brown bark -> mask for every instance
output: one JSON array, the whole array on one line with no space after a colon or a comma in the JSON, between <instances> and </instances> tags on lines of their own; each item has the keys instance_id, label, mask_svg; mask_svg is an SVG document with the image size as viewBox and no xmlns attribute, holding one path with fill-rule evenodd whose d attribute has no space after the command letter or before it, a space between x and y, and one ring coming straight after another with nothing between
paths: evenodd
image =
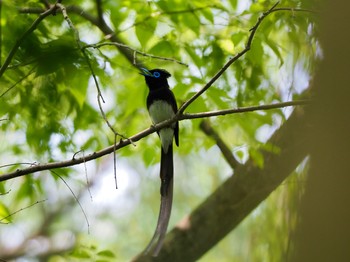
<instances>
[{"instance_id":1,"label":"brown bark","mask_svg":"<svg viewBox=\"0 0 350 262\"><path fill-rule=\"evenodd\" d=\"M134 261L195 261L214 246L239 224L253 210L288 176L307 155L307 146L306 136L300 135L306 132L307 125L305 116L302 109L297 108L293 114L286 122L272 137L268 142L273 144L280 149L279 154L268 152L263 152L265 162L263 170L254 165L253 161L249 161L244 165L238 166L235 171L235 175L231 177L224 183L194 211L189 216L187 220L182 222L168 234L162 250L157 258L147 257L138 257Z\"/></svg>"}]
</instances>

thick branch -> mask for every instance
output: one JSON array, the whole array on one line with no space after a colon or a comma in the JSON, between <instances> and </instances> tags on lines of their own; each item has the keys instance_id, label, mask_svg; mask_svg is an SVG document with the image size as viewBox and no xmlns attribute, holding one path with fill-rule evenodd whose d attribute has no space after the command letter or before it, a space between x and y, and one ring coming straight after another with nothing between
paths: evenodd
<instances>
[{"instance_id":1,"label":"thick branch","mask_svg":"<svg viewBox=\"0 0 350 262\"><path fill-rule=\"evenodd\" d=\"M103 19L103 14L102 1L100 0L96 0L97 13L98 15L99 24L105 24L104 17Z\"/></svg>"},{"instance_id":2,"label":"thick branch","mask_svg":"<svg viewBox=\"0 0 350 262\"><path fill-rule=\"evenodd\" d=\"M307 131L307 122L301 110L295 110L293 114L287 121L272 137L268 142L281 149L279 154L268 152L263 152L265 163L265 168L261 169L255 165L253 161L249 161L244 165L240 165L235 169L235 173L185 219L178 224L167 236L162 250L157 258L157 261L196 261L221 240L239 224L252 211L288 176L307 155L307 139L299 135ZM133 261L153 261L153 257L138 257Z\"/></svg>"}]
</instances>

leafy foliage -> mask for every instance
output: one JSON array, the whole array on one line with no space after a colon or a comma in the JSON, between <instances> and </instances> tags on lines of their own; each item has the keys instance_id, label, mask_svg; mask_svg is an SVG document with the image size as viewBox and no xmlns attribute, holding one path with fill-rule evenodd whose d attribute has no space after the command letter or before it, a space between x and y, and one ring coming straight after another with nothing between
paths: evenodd
<instances>
[{"instance_id":1,"label":"leafy foliage","mask_svg":"<svg viewBox=\"0 0 350 262\"><path fill-rule=\"evenodd\" d=\"M114 142L114 135L103 118L97 101L98 89L93 80L95 74L104 101L102 105L105 116L119 134L130 137L151 125L145 106L147 91L137 67L143 64L150 68L165 68L172 73L171 85L180 106L217 73L227 60L245 47L249 32L263 12L273 5L274 1L218 1L214 0L188 1L62 1L77 32L68 25L59 9L40 23L36 30L21 42L4 74L0 78L0 123L1 173L11 172L26 165L64 160L101 150ZM24 236L17 241L19 250L34 235L62 241L61 231L68 231L72 244L58 247L53 244L37 252L53 261L61 261L54 252L62 249L62 259L112 261L116 257L122 261L128 259L140 251L149 238L156 213L149 209L150 203L158 203L158 184L157 171L159 140L153 135L117 152L117 162L121 161L127 174L119 174L117 163L117 176L125 182L118 187L126 187L121 195L130 206L119 203L120 207L103 207L87 215L99 246L79 246L85 240L75 240L77 233L86 230L83 216L74 198L61 179L47 171L0 183L0 197L0 219L40 199L48 200L3 221L12 224L0 226L10 228L0 236L15 230L17 222L25 228ZM269 15L257 31L250 51L226 70L210 89L189 106L186 112L191 113L271 103L289 100L299 95L306 88L321 52L317 36L316 15L306 11L279 10ZM215 188L230 172L220 164L213 142L199 129L200 119L180 122L180 146L177 151L177 162L180 182L176 201L180 203L173 213L173 221L179 220ZM265 143L269 132L276 129L288 115L285 109L212 118L211 123L234 153L238 162L243 163L251 157L259 167L264 168L264 160L260 151L269 147ZM1 5L1 59L3 63L19 39L45 9L44 0L16 1L2 0ZM60 169L56 172L64 179L86 209L97 204L87 201L87 188L91 187L95 194L101 194L101 177L113 176L113 161L107 157L69 169ZM143 53L133 52L133 60L125 55L125 49L110 44L94 48L89 45L110 41L114 36L123 44ZM318 8L308 3L295 0L283 1L283 6L293 8ZM278 212L271 203L266 209L269 213L268 224ZM266 253L252 252L251 260L258 261ZM34 228L25 220L26 215L38 222ZM266 235L258 235L260 241L269 241L272 233ZM98 220L105 221L116 233L112 234ZM0 241L0 254L5 254L6 245ZM229 247L224 246L226 258L232 256ZM283 232L288 231L290 225L286 217ZM294 194L286 186L281 194ZM172 59L168 60L152 58L149 54ZM113 30L114 34L106 34L106 25ZM123 220L111 226L111 218L115 220ZM188 67L178 64L175 60L187 63ZM262 140L258 134L259 130L265 133ZM215 164L205 160L209 158L216 159ZM103 11L103 17L99 17L98 7ZM283 254L276 252L276 262ZM187 178L195 173L202 176ZM204 260L210 261L211 253Z\"/></svg>"}]
</instances>

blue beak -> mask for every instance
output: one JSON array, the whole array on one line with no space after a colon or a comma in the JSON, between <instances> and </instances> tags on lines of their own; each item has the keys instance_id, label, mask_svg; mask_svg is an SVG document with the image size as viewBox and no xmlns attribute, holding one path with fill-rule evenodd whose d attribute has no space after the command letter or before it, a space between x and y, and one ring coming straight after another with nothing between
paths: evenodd
<instances>
[{"instance_id":1,"label":"blue beak","mask_svg":"<svg viewBox=\"0 0 350 262\"><path fill-rule=\"evenodd\" d=\"M145 68L141 68L139 69L143 72L140 72L141 75L153 77L152 73L147 69Z\"/></svg>"}]
</instances>

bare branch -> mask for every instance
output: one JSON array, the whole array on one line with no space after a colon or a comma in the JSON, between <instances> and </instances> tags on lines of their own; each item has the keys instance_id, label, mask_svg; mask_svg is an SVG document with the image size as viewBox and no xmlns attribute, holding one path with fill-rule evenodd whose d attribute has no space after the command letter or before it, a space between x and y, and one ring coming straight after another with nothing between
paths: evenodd
<instances>
[{"instance_id":1,"label":"bare branch","mask_svg":"<svg viewBox=\"0 0 350 262\"><path fill-rule=\"evenodd\" d=\"M103 14L102 1L100 0L96 0L97 11L99 23L101 24L105 24L104 17L103 19Z\"/></svg>"},{"instance_id":2,"label":"bare branch","mask_svg":"<svg viewBox=\"0 0 350 262\"><path fill-rule=\"evenodd\" d=\"M230 166L233 170L239 165L239 163L234 157L230 149L221 138L219 135L213 128L208 120L204 120L200 123L200 127L203 132L207 135L213 138L225 159Z\"/></svg>"},{"instance_id":3,"label":"bare branch","mask_svg":"<svg viewBox=\"0 0 350 262\"><path fill-rule=\"evenodd\" d=\"M0 168L8 167L12 166L23 165L28 165L32 166L37 164L37 162L29 163L31 162L19 162L21 163L16 163L1 165Z\"/></svg>"},{"instance_id":4,"label":"bare branch","mask_svg":"<svg viewBox=\"0 0 350 262\"><path fill-rule=\"evenodd\" d=\"M233 114L263 110L268 110L286 107L290 106L305 105L309 104L311 100L299 100L297 101L291 101L272 104L266 105L253 106L249 107L237 108L221 110L213 111L198 113L188 113L184 114L179 117L179 120L188 119L204 118L208 117L221 116L229 114Z\"/></svg>"},{"instance_id":5,"label":"bare branch","mask_svg":"<svg viewBox=\"0 0 350 262\"><path fill-rule=\"evenodd\" d=\"M52 173L58 177L64 183L71 193L73 197L79 206L84 216L85 220L87 224L88 234L90 233L90 224L86 213L77 196L72 189L64 179L63 177L56 172L52 170L51 171ZM87 187L89 191L89 186L87 183Z\"/></svg>"},{"instance_id":6,"label":"bare branch","mask_svg":"<svg viewBox=\"0 0 350 262\"><path fill-rule=\"evenodd\" d=\"M140 51L129 46L128 45L117 42L104 42L106 43L102 43L96 44L87 45L83 48L98 48L104 46L111 45L125 48L130 50L137 54L141 54L140 55L152 58L162 60L174 62L184 66L188 67L188 64L182 62L178 60L171 58L163 57L150 54L143 52ZM133 61L133 64L135 64L135 61Z\"/></svg>"},{"instance_id":7,"label":"bare branch","mask_svg":"<svg viewBox=\"0 0 350 262\"><path fill-rule=\"evenodd\" d=\"M295 12L303 12L314 13L318 13L317 11L309 9L299 8L283 7L279 8L274 8L271 12L271 13L279 11L291 11L292 13Z\"/></svg>"},{"instance_id":8,"label":"bare branch","mask_svg":"<svg viewBox=\"0 0 350 262\"><path fill-rule=\"evenodd\" d=\"M149 128L142 131L126 140L120 140L118 144L110 146L106 148L101 150L79 158L75 158L75 154L73 159L58 162L54 162L43 164L39 163L24 169L18 169L13 172L4 174L0 176L0 182L12 179L18 177L37 172L41 171L73 166L96 159L120 149L131 144L131 141L136 142L145 137L161 129L170 125L175 122L180 121L187 119L203 118L208 117L249 112L263 110L276 109L285 107L289 106L302 105L308 104L308 100L304 100L300 101L294 101L279 103L275 104L241 108L234 109L220 110L216 111L192 114L185 114L180 116L176 116L171 119L162 122Z\"/></svg>"},{"instance_id":9,"label":"bare branch","mask_svg":"<svg viewBox=\"0 0 350 262\"><path fill-rule=\"evenodd\" d=\"M117 168L116 169L117 165L116 151L116 147L117 141L116 143L117 136L115 136L114 139L113 157L113 167L114 175L115 185L116 189L118 189L117 176L117 170L116 172Z\"/></svg>"},{"instance_id":10,"label":"bare branch","mask_svg":"<svg viewBox=\"0 0 350 262\"><path fill-rule=\"evenodd\" d=\"M3 224L7 224L7 222L5 223L1 221L3 221L7 219L12 216L13 216L18 213L33 206L46 201L48 200L46 199L38 201L37 201L32 204L31 204L28 206L21 208L20 209L15 211L16 212L13 212L10 214L0 219L0 223Z\"/></svg>"},{"instance_id":11,"label":"bare branch","mask_svg":"<svg viewBox=\"0 0 350 262\"><path fill-rule=\"evenodd\" d=\"M211 249L230 232L236 228L240 223L288 177L308 154L310 149L308 136L303 134L309 134L311 126L307 124L309 119L306 115L307 110L295 110L291 116L280 129L278 129L268 142L273 144L279 148L283 148L279 154L269 151L261 151L265 160L265 168L261 168L256 165L252 159L248 160L244 165L239 165L235 170L235 174L231 176L223 183L194 210L175 226L167 235L163 247L156 261L165 261L169 262L182 261L198 261L207 251ZM150 256L145 256L141 253L131 261L143 262L154 261L154 258Z\"/></svg>"}]
</instances>

